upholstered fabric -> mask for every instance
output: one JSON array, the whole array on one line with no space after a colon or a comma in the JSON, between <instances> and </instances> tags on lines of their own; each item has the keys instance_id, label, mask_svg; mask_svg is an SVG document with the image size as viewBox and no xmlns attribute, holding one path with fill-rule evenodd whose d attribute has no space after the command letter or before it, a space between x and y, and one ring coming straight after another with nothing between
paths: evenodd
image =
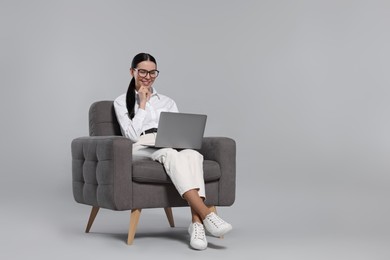
<instances>
[{"instance_id":1,"label":"upholstered fabric","mask_svg":"<svg viewBox=\"0 0 390 260\"><path fill-rule=\"evenodd\" d=\"M89 136L104 136L121 135L120 127L116 117L114 108L113 101L99 101L92 104L89 111Z\"/></svg>"},{"instance_id":2,"label":"upholstered fabric","mask_svg":"<svg viewBox=\"0 0 390 260\"><path fill-rule=\"evenodd\" d=\"M131 153L132 143L129 139L118 136L107 137L103 136L99 137L84 137L73 140L72 145L72 150L73 166L72 170L73 182L73 192L75 200L80 203L112 209L131 209L132 207L130 198L132 194L132 177L131 166L132 162Z\"/></svg>"}]
</instances>

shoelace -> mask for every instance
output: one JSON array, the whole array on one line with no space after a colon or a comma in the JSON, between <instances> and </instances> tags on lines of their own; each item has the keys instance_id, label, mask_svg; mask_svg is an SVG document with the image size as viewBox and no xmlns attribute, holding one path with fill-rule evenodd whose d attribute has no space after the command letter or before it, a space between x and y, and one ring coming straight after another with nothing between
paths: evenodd
<instances>
[{"instance_id":1,"label":"shoelace","mask_svg":"<svg viewBox=\"0 0 390 260\"><path fill-rule=\"evenodd\" d=\"M222 220L218 215L214 214L210 215L207 216L207 217L210 221L210 222L214 224L214 226L219 227L225 223L226 222Z\"/></svg>"},{"instance_id":2,"label":"shoelace","mask_svg":"<svg viewBox=\"0 0 390 260\"><path fill-rule=\"evenodd\" d=\"M194 228L193 233L194 231L194 239L201 239L203 240L205 236L205 232L203 226L201 225L202 224L194 223L193 228Z\"/></svg>"}]
</instances>

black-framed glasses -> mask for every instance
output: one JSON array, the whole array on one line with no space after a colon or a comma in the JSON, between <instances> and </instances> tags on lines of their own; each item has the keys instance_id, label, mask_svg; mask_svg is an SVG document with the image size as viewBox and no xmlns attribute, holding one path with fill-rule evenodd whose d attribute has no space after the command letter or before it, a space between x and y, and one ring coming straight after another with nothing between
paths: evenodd
<instances>
[{"instance_id":1,"label":"black-framed glasses","mask_svg":"<svg viewBox=\"0 0 390 260\"><path fill-rule=\"evenodd\" d=\"M134 68L135 72L136 70L138 74L140 77L146 77L148 73L149 74L151 78L155 78L159 75L159 71L157 70L151 70L149 71L144 69L140 69Z\"/></svg>"}]
</instances>

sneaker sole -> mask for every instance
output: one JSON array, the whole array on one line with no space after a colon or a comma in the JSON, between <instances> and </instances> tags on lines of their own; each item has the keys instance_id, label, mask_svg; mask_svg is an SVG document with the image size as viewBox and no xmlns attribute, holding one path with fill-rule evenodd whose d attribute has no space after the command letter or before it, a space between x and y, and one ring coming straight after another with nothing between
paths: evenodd
<instances>
[{"instance_id":1,"label":"sneaker sole","mask_svg":"<svg viewBox=\"0 0 390 260\"><path fill-rule=\"evenodd\" d=\"M221 237L228 233L232 230L232 227L231 227L226 230L222 232L214 233L214 234L210 232L206 229L205 228L206 234L216 237Z\"/></svg>"}]
</instances>

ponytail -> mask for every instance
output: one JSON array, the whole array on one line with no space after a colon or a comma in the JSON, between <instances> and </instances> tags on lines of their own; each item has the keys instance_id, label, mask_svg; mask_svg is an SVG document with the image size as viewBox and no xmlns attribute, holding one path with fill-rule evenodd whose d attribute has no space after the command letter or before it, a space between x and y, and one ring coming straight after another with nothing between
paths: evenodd
<instances>
[{"instance_id":1,"label":"ponytail","mask_svg":"<svg viewBox=\"0 0 390 260\"><path fill-rule=\"evenodd\" d=\"M135 114L134 112L135 102L135 80L136 79L132 78L129 84L129 85L126 96L126 105L130 119L134 119L133 118Z\"/></svg>"}]
</instances>

